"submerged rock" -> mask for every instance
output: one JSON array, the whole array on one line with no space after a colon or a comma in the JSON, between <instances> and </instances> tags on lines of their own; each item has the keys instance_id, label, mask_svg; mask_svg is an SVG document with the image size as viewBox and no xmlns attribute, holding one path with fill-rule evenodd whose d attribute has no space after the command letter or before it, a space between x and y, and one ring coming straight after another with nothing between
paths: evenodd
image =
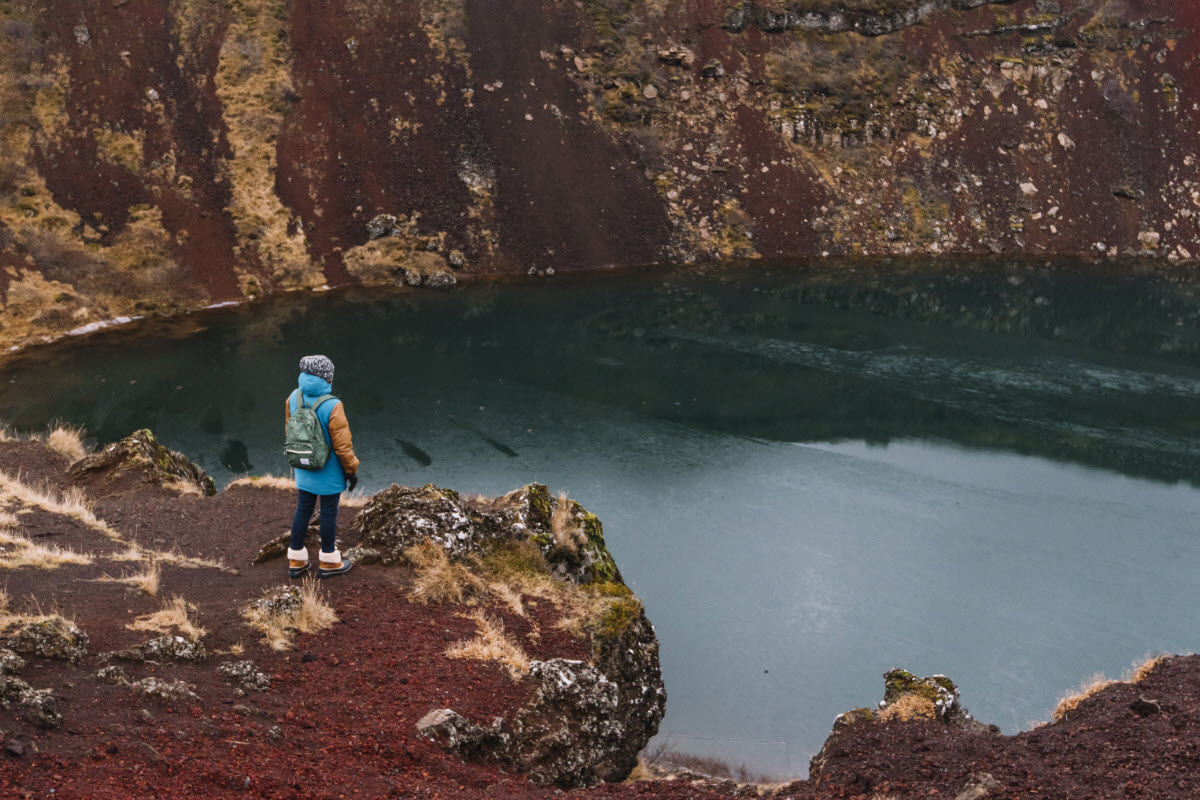
<instances>
[{"instance_id":1,"label":"submerged rock","mask_svg":"<svg viewBox=\"0 0 1200 800\"><path fill-rule=\"evenodd\" d=\"M164 447L150 430L142 429L77 462L70 467L69 474L76 479L103 477L106 483L112 483L125 476L138 475L143 482L165 487L191 484L204 496L216 495L215 485L206 472L182 454Z\"/></svg>"}]
</instances>

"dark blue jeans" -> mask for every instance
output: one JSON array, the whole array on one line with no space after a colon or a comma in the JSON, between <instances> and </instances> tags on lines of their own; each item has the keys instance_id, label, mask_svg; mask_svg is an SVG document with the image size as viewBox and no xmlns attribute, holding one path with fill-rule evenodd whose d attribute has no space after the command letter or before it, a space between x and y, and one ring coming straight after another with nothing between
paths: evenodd
<instances>
[{"instance_id":1,"label":"dark blue jeans","mask_svg":"<svg viewBox=\"0 0 1200 800\"><path fill-rule=\"evenodd\" d=\"M318 498L320 496L320 520L319 525L321 548L323 552L329 553L335 550L336 525L340 494L318 495L298 489L298 502L291 529L291 549L298 550L304 548L309 524Z\"/></svg>"}]
</instances>

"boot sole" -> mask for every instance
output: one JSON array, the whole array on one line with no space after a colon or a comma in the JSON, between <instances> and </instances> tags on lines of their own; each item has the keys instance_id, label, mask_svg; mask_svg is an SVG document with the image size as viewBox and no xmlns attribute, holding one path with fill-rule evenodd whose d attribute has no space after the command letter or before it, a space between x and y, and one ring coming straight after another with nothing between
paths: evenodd
<instances>
[{"instance_id":1,"label":"boot sole","mask_svg":"<svg viewBox=\"0 0 1200 800\"><path fill-rule=\"evenodd\" d=\"M290 579L301 578L309 572L310 568L306 566L306 567L299 569L289 568L288 574Z\"/></svg>"},{"instance_id":2,"label":"boot sole","mask_svg":"<svg viewBox=\"0 0 1200 800\"><path fill-rule=\"evenodd\" d=\"M328 570L320 569L318 572L318 577L322 579L333 577L347 573L352 569L353 565L352 563L347 563L342 568L334 570Z\"/></svg>"}]
</instances>

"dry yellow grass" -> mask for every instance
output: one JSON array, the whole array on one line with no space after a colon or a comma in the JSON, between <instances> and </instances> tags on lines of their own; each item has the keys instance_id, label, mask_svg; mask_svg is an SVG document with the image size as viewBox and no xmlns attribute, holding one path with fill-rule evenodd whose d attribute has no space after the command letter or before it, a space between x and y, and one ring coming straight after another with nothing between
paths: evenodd
<instances>
[{"instance_id":1,"label":"dry yellow grass","mask_svg":"<svg viewBox=\"0 0 1200 800\"><path fill-rule=\"evenodd\" d=\"M265 642L274 650L281 651L291 647L296 632L311 634L330 628L337 622L336 612L325 597L315 578L309 577L300 586L300 605L295 610L270 612L254 607L246 611L243 615L247 625L263 634Z\"/></svg>"},{"instance_id":2,"label":"dry yellow grass","mask_svg":"<svg viewBox=\"0 0 1200 800\"><path fill-rule=\"evenodd\" d=\"M242 477L231 482L226 488L247 487L275 489L293 491L297 488L293 478L281 477L268 474L262 476Z\"/></svg>"},{"instance_id":3,"label":"dry yellow grass","mask_svg":"<svg viewBox=\"0 0 1200 800\"><path fill-rule=\"evenodd\" d=\"M414 568L415 576L409 597L423 604L433 603L458 602L483 590L484 582L463 565L450 562L443 548L431 541L425 541L406 549L404 556Z\"/></svg>"},{"instance_id":4,"label":"dry yellow grass","mask_svg":"<svg viewBox=\"0 0 1200 800\"><path fill-rule=\"evenodd\" d=\"M506 634L502 621L477 612L465 617L474 621L478 632L476 637L453 645L445 651L448 657L471 659L498 663L505 667L514 680L518 680L529 671L529 659L519 644Z\"/></svg>"},{"instance_id":5,"label":"dry yellow grass","mask_svg":"<svg viewBox=\"0 0 1200 800\"><path fill-rule=\"evenodd\" d=\"M883 709L880 713L880 720L885 722L897 719L903 721L925 718L931 719L936 717L936 710L933 702L927 698L910 694L903 696Z\"/></svg>"},{"instance_id":6,"label":"dry yellow grass","mask_svg":"<svg viewBox=\"0 0 1200 800\"><path fill-rule=\"evenodd\" d=\"M83 442L84 431L81 427L59 424L49 431L46 442L49 447L67 458L73 463L87 455L87 449Z\"/></svg>"},{"instance_id":7,"label":"dry yellow grass","mask_svg":"<svg viewBox=\"0 0 1200 800\"><path fill-rule=\"evenodd\" d=\"M169 634L175 631L194 641L206 635L206 630L191 620L190 613L196 611L195 606L187 602L183 597L177 595L164 602L163 608L154 613L137 617L134 622L126 625L127 629L135 631L146 631Z\"/></svg>"},{"instance_id":8,"label":"dry yellow grass","mask_svg":"<svg viewBox=\"0 0 1200 800\"><path fill-rule=\"evenodd\" d=\"M1052 717L1055 722L1061 722L1066 715L1078 708L1081 703L1116 682L1108 679L1102 674L1098 673L1083 681L1078 691L1069 694L1061 699L1052 713Z\"/></svg>"},{"instance_id":9,"label":"dry yellow grass","mask_svg":"<svg viewBox=\"0 0 1200 800\"><path fill-rule=\"evenodd\" d=\"M215 86L222 105L227 137L234 154L225 166L230 185L230 202L227 210L236 227L240 249L247 256L255 253L276 281L288 288L316 288L324 283L323 273L309 256L303 226L293 224L294 217L275 192L276 142L292 90L286 30L286 3L281 0L242 0L228 25L220 51Z\"/></svg>"},{"instance_id":10,"label":"dry yellow grass","mask_svg":"<svg viewBox=\"0 0 1200 800\"><path fill-rule=\"evenodd\" d=\"M1154 670L1169 657L1164 654L1156 654L1158 655L1149 656L1139 664L1135 664L1132 669L1127 680L1131 683L1139 683L1149 676Z\"/></svg>"},{"instance_id":11,"label":"dry yellow grass","mask_svg":"<svg viewBox=\"0 0 1200 800\"><path fill-rule=\"evenodd\" d=\"M51 513L59 514L71 517L115 540L120 540L120 535L105 522L94 515L84 492L76 486L58 495L48 488L39 489L22 482L19 475L15 477L4 472L0 472L0 498L12 498L26 505L35 506Z\"/></svg>"},{"instance_id":12,"label":"dry yellow grass","mask_svg":"<svg viewBox=\"0 0 1200 800\"><path fill-rule=\"evenodd\" d=\"M69 633L74 621L55 611L46 614L36 603L32 613L24 614L11 611L11 598L4 589L0 589L0 633L15 625L31 623L51 623L55 629L63 633Z\"/></svg>"},{"instance_id":13,"label":"dry yellow grass","mask_svg":"<svg viewBox=\"0 0 1200 800\"><path fill-rule=\"evenodd\" d=\"M160 563L152 557L148 557L141 571L118 578L114 578L106 575L97 580L104 582L113 582L127 585L156 597L161 586L162 570Z\"/></svg>"},{"instance_id":14,"label":"dry yellow grass","mask_svg":"<svg viewBox=\"0 0 1200 800\"><path fill-rule=\"evenodd\" d=\"M205 496L203 490L195 482L183 479L177 479L168 483L164 484L164 488L168 490L173 491L180 495L187 495L201 497Z\"/></svg>"},{"instance_id":15,"label":"dry yellow grass","mask_svg":"<svg viewBox=\"0 0 1200 800\"><path fill-rule=\"evenodd\" d=\"M556 549L573 555L578 553L580 546L585 542L585 537L577 520L574 515L574 502L569 500L566 493L560 493L557 498L558 502L551 515L551 530L556 543Z\"/></svg>"},{"instance_id":16,"label":"dry yellow grass","mask_svg":"<svg viewBox=\"0 0 1200 800\"><path fill-rule=\"evenodd\" d=\"M7 512L0 512L0 568L14 569L24 567L43 569L53 569L66 564L85 565L93 562L90 556L52 545L45 545L36 542L18 532L19 522L17 516Z\"/></svg>"},{"instance_id":17,"label":"dry yellow grass","mask_svg":"<svg viewBox=\"0 0 1200 800\"><path fill-rule=\"evenodd\" d=\"M227 569L226 565L219 560L185 556L176 549L169 551L163 551L150 548L144 548L135 543L127 543L126 549L117 553L106 556L107 560L119 562L135 562L152 560L160 564L190 568Z\"/></svg>"}]
</instances>

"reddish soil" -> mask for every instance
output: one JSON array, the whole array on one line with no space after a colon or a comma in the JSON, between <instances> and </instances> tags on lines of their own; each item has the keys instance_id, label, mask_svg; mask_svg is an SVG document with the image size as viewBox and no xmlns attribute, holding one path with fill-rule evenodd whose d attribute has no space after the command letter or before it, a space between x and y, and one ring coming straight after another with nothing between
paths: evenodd
<instances>
[{"instance_id":1,"label":"reddish soil","mask_svg":"<svg viewBox=\"0 0 1200 800\"><path fill-rule=\"evenodd\" d=\"M528 696L530 685L514 681L496 664L447 658L445 648L476 633L462 606L413 604L406 597L411 575L404 569L365 565L322 585L340 620L331 630L298 638L292 650L273 653L239 619L239 611L265 588L285 582L281 560L250 565L260 545L285 531L295 502L288 490L238 487L209 498L173 495L153 486L127 481L87 486L97 514L132 542L200 557L221 558L231 569L167 567L159 597L181 594L195 604L210 656L200 663L123 664L133 679L156 676L193 683L200 701L166 705L94 679L104 653L138 644L153 635L126 630L126 622L158 608L161 600L97 578L122 573L122 564L99 558L122 547L74 520L40 510L19 514L25 534L96 555L94 565L4 571L3 583L18 610L32 600L72 617L90 636L89 655L77 666L30 656L21 676L35 688L52 688L65 721L57 730L42 731L17 718L13 710L0 711L0 797L115 798L305 797L542 798L561 794L490 766L464 762L416 735L415 722L432 708L451 707L479 722L512 713ZM1200 656L1169 658L1139 684L1117 684L1085 701L1064 721L1011 737L969 734L929 720L857 725L835 740L820 778L771 789L771 796L801 798L955 798L973 774L990 773L999 784L987 798L1194 798L1200 786ZM534 657L587 658L588 644L554 629L551 606L537 605L526 619L489 606ZM757 795L759 788L682 779L603 785L569 794L597 798L707 798ZM0 470L65 489L67 460L36 442L1 442ZM249 658L273 679L267 691L238 697L215 671L220 662ZM345 508L339 519L339 545L352 545L354 509ZM240 657L220 653L240 641L246 648ZM541 637L527 636L536 623Z\"/></svg>"}]
</instances>

